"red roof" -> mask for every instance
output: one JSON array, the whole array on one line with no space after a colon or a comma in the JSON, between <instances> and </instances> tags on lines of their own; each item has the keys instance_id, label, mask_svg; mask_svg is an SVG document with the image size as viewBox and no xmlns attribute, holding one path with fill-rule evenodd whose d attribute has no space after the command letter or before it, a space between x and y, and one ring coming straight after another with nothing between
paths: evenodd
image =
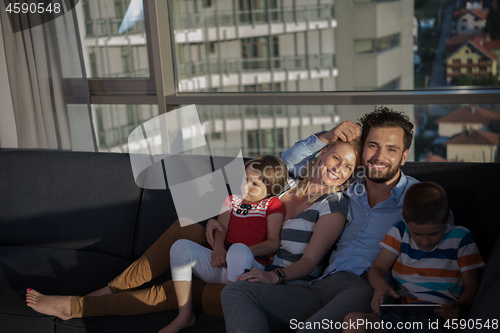
<instances>
[{"instance_id":1,"label":"red roof","mask_svg":"<svg viewBox=\"0 0 500 333\"><path fill-rule=\"evenodd\" d=\"M491 59L494 60L498 60L498 57L487 49L483 44L485 43L480 39L476 38L472 40L470 40L466 43L469 43L476 47L476 48L482 52Z\"/></svg>"},{"instance_id":2,"label":"red roof","mask_svg":"<svg viewBox=\"0 0 500 333\"><path fill-rule=\"evenodd\" d=\"M449 139L445 144L446 145L454 144L477 145L498 145L500 142L500 134L479 130L471 130L473 131L464 132L456 135Z\"/></svg>"},{"instance_id":3,"label":"red roof","mask_svg":"<svg viewBox=\"0 0 500 333\"><path fill-rule=\"evenodd\" d=\"M463 34L455 35L447 39L445 43L445 51L449 51L452 52L459 48L462 44L472 39L477 38L484 40L486 44L486 41L490 42L491 38L488 33L483 33L485 34Z\"/></svg>"},{"instance_id":4,"label":"red roof","mask_svg":"<svg viewBox=\"0 0 500 333\"><path fill-rule=\"evenodd\" d=\"M489 50L499 50L500 48L500 40L493 40L491 41L486 41L483 43L484 47L488 49Z\"/></svg>"},{"instance_id":5,"label":"red roof","mask_svg":"<svg viewBox=\"0 0 500 333\"><path fill-rule=\"evenodd\" d=\"M453 11L452 16L452 20L457 20L459 19L468 12L477 17L481 19L485 20L487 15L487 12L482 9L478 8L470 10L462 9Z\"/></svg>"},{"instance_id":6,"label":"red roof","mask_svg":"<svg viewBox=\"0 0 500 333\"><path fill-rule=\"evenodd\" d=\"M471 13L477 17L481 19L486 20L487 14L487 12L483 9L478 8L470 10L470 14Z\"/></svg>"},{"instance_id":7,"label":"red roof","mask_svg":"<svg viewBox=\"0 0 500 333\"><path fill-rule=\"evenodd\" d=\"M435 121L441 123L475 123L488 124L493 121L500 121L500 113L494 112L478 106L476 105L466 105L468 106L463 106L455 110L449 114Z\"/></svg>"}]
</instances>

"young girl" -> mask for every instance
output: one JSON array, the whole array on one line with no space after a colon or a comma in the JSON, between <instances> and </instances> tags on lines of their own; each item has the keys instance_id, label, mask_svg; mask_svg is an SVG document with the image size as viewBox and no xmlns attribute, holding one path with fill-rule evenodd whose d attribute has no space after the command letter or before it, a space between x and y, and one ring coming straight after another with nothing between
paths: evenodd
<instances>
[{"instance_id":1,"label":"young girl","mask_svg":"<svg viewBox=\"0 0 500 333\"><path fill-rule=\"evenodd\" d=\"M183 239L179 240L172 245L170 252L172 278L179 306L179 313L177 318L160 332L177 332L183 328L194 325L195 321L191 295L191 282L193 273L205 282L220 284L225 284L233 282L246 271L255 267L262 269L267 265L271 264L275 252L280 248L280 233L285 213L285 209L280 200L276 197L284 188L287 178L286 166L279 158L269 155L265 155L249 161L245 165L246 176L242 186L242 194L229 196L223 204L218 219L224 230L223 232L216 231L213 247L213 251L194 242Z\"/></svg>"}]
</instances>

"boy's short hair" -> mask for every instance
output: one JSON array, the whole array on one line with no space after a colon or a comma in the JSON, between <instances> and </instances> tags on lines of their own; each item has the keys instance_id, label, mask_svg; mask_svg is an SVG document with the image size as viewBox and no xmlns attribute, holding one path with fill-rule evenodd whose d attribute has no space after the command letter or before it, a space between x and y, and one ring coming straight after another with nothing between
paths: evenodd
<instances>
[{"instance_id":1,"label":"boy's short hair","mask_svg":"<svg viewBox=\"0 0 500 333\"><path fill-rule=\"evenodd\" d=\"M444 224L448 221L449 211L447 196L443 188L436 183L427 181L413 184L406 192L403 204L403 217L405 221L421 225L424 224Z\"/></svg>"},{"instance_id":2,"label":"boy's short hair","mask_svg":"<svg viewBox=\"0 0 500 333\"><path fill-rule=\"evenodd\" d=\"M266 186L267 194L271 196L276 196L280 194L284 189L288 179L288 172L286 166L282 160L278 157L271 155L261 155L245 163L245 169L250 166L252 170L258 172L260 177L265 185Z\"/></svg>"},{"instance_id":3,"label":"boy's short hair","mask_svg":"<svg viewBox=\"0 0 500 333\"><path fill-rule=\"evenodd\" d=\"M363 148L371 128L378 128L387 127L400 128L405 132L403 138L404 146L403 152L409 149L411 145L413 137L413 130L414 126L411 122L408 116L401 112L394 111L386 107L382 106L377 108L372 112L365 115L359 120L362 126L362 130L360 138L361 144L361 148Z\"/></svg>"}]
</instances>

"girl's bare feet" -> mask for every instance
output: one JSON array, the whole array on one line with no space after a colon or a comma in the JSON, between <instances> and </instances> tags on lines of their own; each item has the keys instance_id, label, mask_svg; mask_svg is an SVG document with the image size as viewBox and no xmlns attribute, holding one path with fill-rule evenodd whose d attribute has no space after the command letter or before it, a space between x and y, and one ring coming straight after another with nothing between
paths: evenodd
<instances>
[{"instance_id":1,"label":"girl's bare feet","mask_svg":"<svg viewBox=\"0 0 500 333\"><path fill-rule=\"evenodd\" d=\"M71 319L71 296L47 296L40 293L32 289L28 288L26 295L26 299L27 305L37 312L48 315L57 317L63 320Z\"/></svg>"},{"instance_id":2,"label":"girl's bare feet","mask_svg":"<svg viewBox=\"0 0 500 333\"><path fill-rule=\"evenodd\" d=\"M181 329L189 327L194 325L196 321L196 318L193 312L191 312L187 314L180 314L167 326L158 332L159 333L176 333L180 331Z\"/></svg>"},{"instance_id":3,"label":"girl's bare feet","mask_svg":"<svg viewBox=\"0 0 500 333\"><path fill-rule=\"evenodd\" d=\"M102 296L112 294L111 289L107 286L100 289L90 293L86 296Z\"/></svg>"}]
</instances>

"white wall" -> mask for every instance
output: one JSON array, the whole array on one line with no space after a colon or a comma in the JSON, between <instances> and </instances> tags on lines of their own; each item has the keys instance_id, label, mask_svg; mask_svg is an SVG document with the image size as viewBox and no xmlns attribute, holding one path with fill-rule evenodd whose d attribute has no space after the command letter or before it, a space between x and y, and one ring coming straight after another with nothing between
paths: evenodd
<instances>
[{"instance_id":1,"label":"white wall","mask_svg":"<svg viewBox=\"0 0 500 333\"><path fill-rule=\"evenodd\" d=\"M477 17L471 14L472 13L468 13L464 15L457 21L457 25L456 32L457 34L468 33L481 33L483 29L485 26L486 21L484 20L479 19L476 21Z\"/></svg>"},{"instance_id":2,"label":"white wall","mask_svg":"<svg viewBox=\"0 0 500 333\"><path fill-rule=\"evenodd\" d=\"M493 162L495 157L495 153L497 148L496 146L480 145L460 145L449 144L447 147L447 157L448 161L455 161L458 156L458 161L471 162Z\"/></svg>"},{"instance_id":3,"label":"white wall","mask_svg":"<svg viewBox=\"0 0 500 333\"><path fill-rule=\"evenodd\" d=\"M438 130L439 136L450 137L460 133L464 132L463 128L465 127L470 130L487 130L486 126L480 123L439 123L438 126Z\"/></svg>"}]
</instances>

